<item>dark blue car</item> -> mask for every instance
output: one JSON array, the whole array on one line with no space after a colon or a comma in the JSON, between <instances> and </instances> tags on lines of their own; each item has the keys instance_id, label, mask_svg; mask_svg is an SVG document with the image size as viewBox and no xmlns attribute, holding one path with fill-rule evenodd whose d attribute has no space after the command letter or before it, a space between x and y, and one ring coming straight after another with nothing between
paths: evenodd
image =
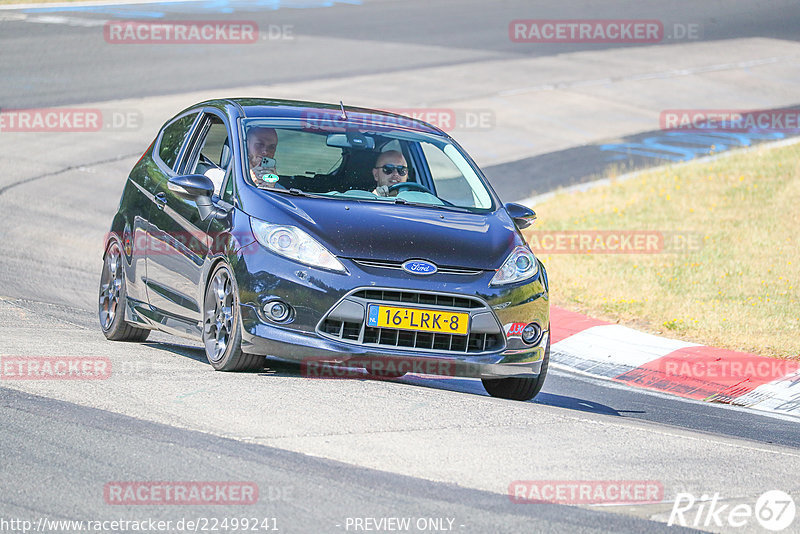
<instances>
[{"instance_id":1,"label":"dark blue car","mask_svg":"<svg viewBox=\"0 0 800 534\"><path fill-rule=\"evenodd\" d=\"M325 376L332 369L363 369L375 376L398 377L407 372L480 378L492 396L522 400L533 398L541 388L549 362L549 301L546 269L528 248L519 230L532 222L536 214L521 205L502 204L475 163L451 137L429 124L391 113L326 104L260 99L234 99L203 102L182 112L167 123L130 173L107 239L100 287L99 316L104 335L111 340L143 341L153 329L202 341L210 364L219 371L262 369L266 356L300 363L307 376Z\"/></svg>"}]
</instances>

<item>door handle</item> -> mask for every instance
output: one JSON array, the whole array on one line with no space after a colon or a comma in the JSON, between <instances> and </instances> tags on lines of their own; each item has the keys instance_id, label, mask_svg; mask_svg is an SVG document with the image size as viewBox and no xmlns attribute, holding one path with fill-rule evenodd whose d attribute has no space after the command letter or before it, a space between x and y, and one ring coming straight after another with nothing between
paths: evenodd
<instances>
[{"instance_id":1,"label":"door handle","mask_svg":"<svg viewBox=\"0 0 800 534\"><path fill-rule=\"evenodd\" d=\"M154 199L157 207L159 208L157 209L163 210L167 202L167 198L165 193L163 192L159 192L159 193L155 195Z\"/></svg>"}]
</instances>

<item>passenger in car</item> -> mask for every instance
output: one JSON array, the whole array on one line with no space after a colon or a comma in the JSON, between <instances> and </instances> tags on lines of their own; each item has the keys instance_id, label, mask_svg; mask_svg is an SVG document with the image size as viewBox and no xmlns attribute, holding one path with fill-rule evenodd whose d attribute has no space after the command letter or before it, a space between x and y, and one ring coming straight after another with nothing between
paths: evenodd
<instances>
[{"instance_id":1,"label":"passenger in car","mask_svg":"<svg viewBox=\"0 0 800 534\"><path fill-rule=\"evenodd\" d=\"M277 181L269 181L262 178L266 175L272 175L277 176L277 171L275 167L262 167L263 158L274 158L278 142L278 136L275 129L266 127L256 127L248 130L246 145L247 143L248 160L251 180L257 187L266 188L270 188L275 187Z\"/></svg>"},{"instance_id":2,"label":"passenger in car","mask_svg":"<svg viewBox=\"0 0 800 534\"><path fill-rule=\"evenodd\" d=\"M373 193L379 196L396 196L398 192L394 191L390 192L389 187L398 183L406 182L408 177L408 168L407 163L402 153L396 150L390 150L381 153L378 157L374 167L372 173L377 185Z\"/></svg>"}]
</instances>

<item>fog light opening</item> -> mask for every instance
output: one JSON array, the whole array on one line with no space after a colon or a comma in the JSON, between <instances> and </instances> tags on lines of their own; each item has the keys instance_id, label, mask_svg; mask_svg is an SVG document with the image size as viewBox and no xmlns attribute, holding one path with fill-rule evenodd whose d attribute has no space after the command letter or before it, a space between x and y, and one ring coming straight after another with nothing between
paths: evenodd
<instances>
[{"instance_id":1,"label":"fog light opening","mask_svg":"<svg viewBox=\"0 0 800 534\"><path fill-rule=\"evenodd\" d=\"M281 301L270 301L264 306L263 310L266 317L275 322L285 322L291 317L292 309L290 305Z\"/></svg>"},{"instance_id":2,"label":"fog light opening","mask_svg":"<svg viewBox=\"0 0 800 534\"><path fill-rule=\"evenodd\" d=\"M537 344L541 341L543 332L539 324L534 322L535 323L529 323L523 330L521 334L522 341L528 344Z\"/></svg>"}]
</instances>

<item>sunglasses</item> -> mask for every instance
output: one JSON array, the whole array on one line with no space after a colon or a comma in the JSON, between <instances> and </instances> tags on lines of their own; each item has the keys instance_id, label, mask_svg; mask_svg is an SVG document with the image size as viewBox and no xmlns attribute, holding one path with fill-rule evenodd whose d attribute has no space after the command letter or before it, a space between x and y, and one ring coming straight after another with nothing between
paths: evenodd
<instances>
[{"instance_id":1,"label":"sunglasses","mask_svg":"<svg viewBox=\"0 0 800 534\"><path fill-rule=\"evenodd\" d=\"M385 175L391 175L396 170L399 176L405 176L408 170L408 166L387 164L380 167L375 167L376 169L380 168Z\"/></svg>"}]
</instances>

